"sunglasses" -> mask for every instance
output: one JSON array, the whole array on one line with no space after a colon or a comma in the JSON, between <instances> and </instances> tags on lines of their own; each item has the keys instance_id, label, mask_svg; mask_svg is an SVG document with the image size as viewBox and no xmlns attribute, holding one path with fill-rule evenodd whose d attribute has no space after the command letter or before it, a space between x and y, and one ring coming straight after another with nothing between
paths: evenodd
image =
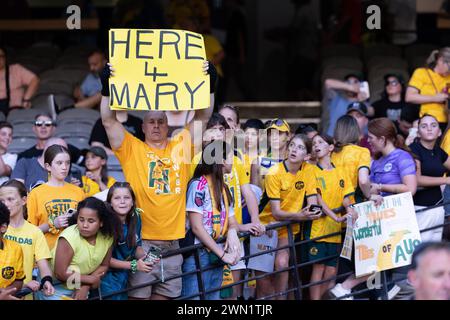
<instances>
[{"instance_id":1,"label":"sunglasses","mask_svg":"<svg viewBox=\"0 0 450 320\"><path fill-rule=\"evenodd\" d=\"M47 121L35 121L35 126L39 127L44 126L49 127L53 126L53 121L49 121L51 120Z\"/></svg>"},{"instance_id":2,"label":"sunglasses","mask_svg":"<svg viewBox=\"0 0 450 320\"><path fill-rule=\"evenodd\" d=\"M267 127L269 127L273 125L278 126L282 126L283 124L287 126L289 126L285 120L281 119L273 119L268 122Z\"/></svg>"},{"instance_id":3,"label":"sunglasses","mask_svg":"<svg viewBox=\"0 0 450 320\"><path fill-rule=\"evenodd\" d=\"M400 83L398 82L400 81L394 80L390 81L386 81L386 84L384 85L388 86L389 85L396 86Z\"/></svg>"}]
</instances>

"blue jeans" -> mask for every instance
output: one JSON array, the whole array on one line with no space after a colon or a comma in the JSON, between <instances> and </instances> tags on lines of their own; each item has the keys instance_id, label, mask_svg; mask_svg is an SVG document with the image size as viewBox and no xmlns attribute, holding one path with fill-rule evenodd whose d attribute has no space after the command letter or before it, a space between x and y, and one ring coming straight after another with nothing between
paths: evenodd
<instances>
[{"instance_id":1,"label":"blue jeans","mask_svg":"<svg viewBox=\"0 0 450 320\"><path fill-rule=\"evenodd\" d=\"M201 272L201 277L203 281L205 291L218 288L222 285L223 270L223 266L221 265L216 268ZM197 274L195 273L190 275L184 276L182 282L182 297L190 295L199 293L198 283L197 278ZM183 273L191 272L197 269L195 263L195 259L194 255L192 255L186 259L185 259L182 267ZM202 268L204 268L212 266L210 260L208 251L205 249L200 249L199 253L200 263ZM220 300L220 290L218 290L213 292L206 294L206 300ZM201 298L198 296L189 299L195 300L199 300Z\"/></svg>"},{"instance_id":2,"label":"blue jeans","mask_svg":"<svg viewBox=\"0 0 450 320\"><path fill-rule=\"evenodd\" d=\"M450 201L450 186L448 185L446 185L444 189L443 195L443 199L444 203ZM445 213L445 215L450 215L450 204L446 204L448 205L444 205Z\"/></svg>"}]
</instances>

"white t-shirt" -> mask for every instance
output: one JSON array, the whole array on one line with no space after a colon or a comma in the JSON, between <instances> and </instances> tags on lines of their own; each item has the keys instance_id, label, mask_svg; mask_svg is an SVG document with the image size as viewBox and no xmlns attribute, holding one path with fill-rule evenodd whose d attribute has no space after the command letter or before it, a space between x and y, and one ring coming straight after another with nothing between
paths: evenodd
<instances>
[{"instance_id":1,"label":"white t-shirt","mask_svg":"<svg viewBox=\"0 0 450 320\"><path fill-rule=\"evenodd\" d=\"M188 190L186 204L186 212L194 212L199 213L203 215L203 225L208 234L212 235L213 229L213 222L212 218L213 214L211 198L207 181L203 176L197 179L190 182ZM222 200L221 207L222 208L221 215L221 220L220 222L222 228L225 221L225 206ZM234 216L234 212L233 201L229 208L229 217ZM190 219L186 219L187 229L190 229L189 220ZM196 237L194 244L201 243Z\"/></svg>"},{"instance_id":2,"label":"white t-shirt","mask_svg":"<svg viewBox=\"0 0 450 320\"><path fill-rule=\"evenodd\" d=\"M11 172L14 169L17 161L17 154L5 153L2 157L3 162L11 168ZM9 180L10 177L8 176L1 176L0 179L0 184L4 183L5 181Z\"/></svg>"}]
</instances>

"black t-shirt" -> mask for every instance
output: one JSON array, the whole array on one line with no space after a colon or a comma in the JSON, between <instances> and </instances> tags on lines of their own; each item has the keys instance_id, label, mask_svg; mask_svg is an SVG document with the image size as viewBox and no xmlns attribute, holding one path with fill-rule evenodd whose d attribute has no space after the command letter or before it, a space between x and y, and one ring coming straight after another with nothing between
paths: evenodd
<instances>
[{"instance_id":1,"label":"black t-shirt","mask_svg":"<svg viewBox=\"0 0 450 320\"><path fill-rule=\"evenodd\" d=\"M146 140L142 131L142 120L139 118L128 114L128 120L122 124L126 130L134 136L143 141ZM108 148L111 148L105 129L102 122L100 118L95 124L92 130L89 142L90 145L94 141L102 143Z\"/></svg>"},{"instance_id":2,"label":"black t-shirt","mask_svg":"<svg viewBox=\"0 0 450 320\"><path fill-rule=\"evenodd\" d=\"M22 158L30 158L39 157L42 155L43 151L42 149L38 149L37 150L36 145L22 152L18 155L18 160ZM71 162L74 163L78 163L79 160L82 155L82 151L76 147L68 143L68 147L71 158Z\"/></svg>"},{"instance_id":3,"label":"black t-shirt","mask_svg":"<svg viewBox=\"0 0 450 320\"><path fill-rule=\"evenodd\" d=\"M447 153L436 144L433 150L426 149L420 142L414 142L409 147L411 150L417 157L421 164L421 175L433 177L441 177L448 171L443 165L446 161L448 157ZM442 193L439 185L434 187L426 187L418 190L414 196L414 204L421 206L430 206L435 204L442 199Z\"/></svg>"},{"instance_id":4,"label":"black t-shirt","mask_svg":"<svg viewBox=\"0 0 450 320\"><path fill-rule=\"evenodd\" d=\"M403 101L397 102L392 102L387 99L388 98L384 98L382 99L377 101L372 104L374 108L374 118L385 117L389 118L392 121L400 121L401 111L404 106L408 106L409 104Z\"/></svg>"}]
</instances>

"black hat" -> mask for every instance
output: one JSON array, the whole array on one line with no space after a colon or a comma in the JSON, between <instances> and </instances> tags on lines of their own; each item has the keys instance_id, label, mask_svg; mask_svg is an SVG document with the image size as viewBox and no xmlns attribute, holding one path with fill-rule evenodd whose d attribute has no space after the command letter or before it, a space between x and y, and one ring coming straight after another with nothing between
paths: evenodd
<instances>
[{"instance_id":1,"label":"black hat","mask_svg":"<svg viewBox=\"0 0 450 320\"><path fill-rule=\"evenodd\" d=\"M357 111L363 115L367 117L368 108L367 107L364 103L360 102L354 102L350 104L349 104L347 108L347 114L351 112L352 111Z\"/></svg>"},{"instance_id":2,"label":"black hat","mask_svg":"<svg viewBox=\"0 0 450 320\"><path fill-rule=\"evenodd\" d=\"M90 152L97 156L101 157L103 159L107 160L108 158L108 156L104 148L97 146L93 146L95 147L91 147L86 153Z\"/></svg>"},{"instance_id":3,"label":"black hat","mask_svg":"<svg viewBox=\"0 0 450 320\"><path fill-rule=\"evenodd\" d=\"M345 74L344 80L346 81L351 77L357 78L360 82L363 81L364 78L362 73L358 72L352 72L350 73L346 75Z\"/></svg>"}]
</instances>

